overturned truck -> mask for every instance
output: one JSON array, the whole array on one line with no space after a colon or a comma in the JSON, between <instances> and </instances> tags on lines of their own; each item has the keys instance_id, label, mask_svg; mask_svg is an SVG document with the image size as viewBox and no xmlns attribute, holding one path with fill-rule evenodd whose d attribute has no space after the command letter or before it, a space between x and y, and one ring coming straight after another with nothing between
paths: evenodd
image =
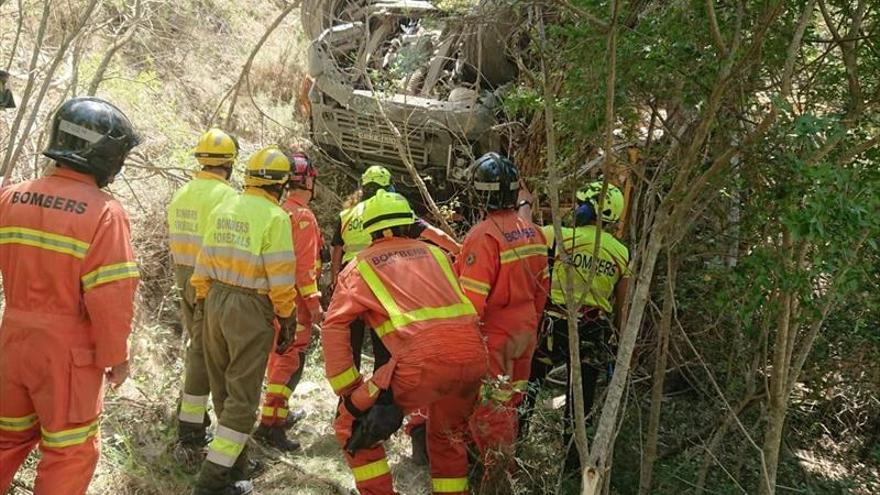
<instances>
[{"instance_id":1,"label":"overturned truck","mask_svg":"<svg viewBox=\"0 0 880 495\"><path fill-rule=\"evenodd\" d=\"M302 7L303 28L311 39L308 65L310 86L307 99L311 139L326 158L354 177L370 165L379 164L392 170L400 186L414 186L404 160L410 160L438 200L449 196L465 179L473 157L502 148L501 138L496 129L500 94L516 76L516 65L508 59L506 48L514 28L512 17L503 13L498 0L474 2L453 13L427 1L305 0Z\"/></svg>"}]
</instances>

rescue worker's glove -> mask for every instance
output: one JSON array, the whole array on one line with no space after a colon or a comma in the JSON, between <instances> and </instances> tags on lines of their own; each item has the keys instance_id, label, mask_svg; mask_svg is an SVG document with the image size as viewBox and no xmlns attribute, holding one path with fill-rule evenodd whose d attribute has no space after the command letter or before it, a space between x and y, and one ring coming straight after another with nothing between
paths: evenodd
<instances>
[{"instance_id":1,"label":"rescue worker's glove","mask_svg":"<svg viewBox=\"0 0 880 495\"><path fill-rule=\"evenodd\" d=\"M286 318L278 317L280 329L276 345L276 353L282 354L294 341L297 323L295 314Z\"/></svg>"},{"instance_id":2,"label":"rescue worker's glove","mask_svg":"<svg viewBox=\"0 0 880 495\"><path fill-rule=\"evenodd\" d=\"M402 426L404 415L403 410L393 402L393 394L391 390L382 390L375 404L365 412L353 411L349 401L345 401L345 406L356 418L352 427L352 433L345 446L345 450L352 456L359 450L370 447L387 439Z\"/></svg>"}]
</instances>

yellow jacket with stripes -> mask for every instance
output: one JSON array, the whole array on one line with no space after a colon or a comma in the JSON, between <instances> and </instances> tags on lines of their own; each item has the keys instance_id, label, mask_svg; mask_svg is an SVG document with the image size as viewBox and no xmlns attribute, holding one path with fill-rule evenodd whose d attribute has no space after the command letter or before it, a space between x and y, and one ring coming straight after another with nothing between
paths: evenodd
<instances>
[{"instance_id":1,"label":"yellow jacket with stripes","mask_svg":"<svg viewBox=\"0 0 880 495\"><path fill-rule=\"evenodd\" d=\"M220 282L228 285L255 290L259 294L267 294L274 307L275 314L280 317L290 317L295 307L296 290L295 285L296 260L293 248L289 215L279 205L273 197L261 189L248 187L242 194L220 205L209 215L191 282L199 299L206 297L212 282Z\"/></svg>"},{"instance_id":2,"label":"yellow jacket with stripes","mask_svg":"<svg viewBox=\"0 0 880 495\"><path fill-rule=\"evenodd\" d=\"M236 196L235 190L222 178L212 173L202 171L195 174L192 180L175 192L168 207L167 216L170 244L170 252L175 264L184 266L193 267L204 235L207 217L216 206Z\"/></svg>"},{"instance_id":3,"label":"yellow jacket with stripes","mask_svg":"<svg viewBox=\"0 0 880 495\"><path fill-rule=\"evenodd\" d=\"M596 250L596 225L588 225L575 228L562 227L562 239L554 243L555 235L552 225L542 227L549 247L555 246L555 259L552 276L550 296L553 303L560 306L565 306L564 293L566 274L570 272L573 279L574 296L580 305L600 309L610 314L612 310L611 298L616 284L621 278L629 276L629 253L627 248L611 234L604 231L600 233L598 250ZM559 254L563 248L568 254L571 265L567 266L561 262ZM595 275L590 279L593 265L596 265Z\"/></svg>"}]
</instances>

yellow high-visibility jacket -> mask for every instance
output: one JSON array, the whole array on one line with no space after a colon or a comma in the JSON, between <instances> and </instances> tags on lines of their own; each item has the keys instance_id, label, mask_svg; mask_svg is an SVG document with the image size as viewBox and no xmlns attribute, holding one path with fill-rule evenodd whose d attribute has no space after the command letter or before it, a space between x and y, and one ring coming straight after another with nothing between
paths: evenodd
<instances>
[{"instance_id":1,"label":"yellow high-visibility jacket","mask_svg":"<svg viewBox=\"0 0 880 495\"><path fill-rule=\"evenodd\" d=\"M201 249L197 257L192 283L198 299L205 298L213 280L241 288L253 289L260 294L267 294L274 307L275 314L280 317L290 317L295 307L295 298L297 294L295 283L296 260L293 248L290 218L273 197L261 189L247 187L241 195L218 206L208 217Z\"/></svg>"},{"instance_id":2,"label":"yellow high-visibility jacket","mask_svg":"<svg viewBox=\"0 0 880 495\"><path fill-rule=\"evenodd\" d=\"M610 233L601 232L597 260L593 258L596 235L596 225L587 225L574 228L562 227L563 238L556 243L555 260L552 276L550 297L552 302L560 306L565 306L564 290L567 271L572 270L574 286L574 297L581 305L601 309L610 315L613 309L610 301L616 284L620 279L630 276L628 265L630 251ZM549 247L554 245L554 231L552 225L542 227ZM560 260L559 254L562 249L566 250L571 260L572 266L566 266ZM588 288L587 283L594 262L598 265L592 282Z\"/></svg>"},{"instance_id":3,"label":"yellow high-visibility jacket","mask_svg":"<svg viewBox=\"0 0 880 495\"><path fill-rule=\"evenodd\" d=\"M363 229L362 215L364 210L365 202L362 201L352 207L344 210L340 212L341 230L341 235L344 245L343 263L350 262L361 251L370 245L372 241L370 234L366 233Z\"/></svg>"},{"instance_id":4,"label":"yellow high-visibility jacket","mask_svg":"<svg viewBox=\"0 0 880 495\"><path fill-rule=\"evenodd\" d=\"M205 231L207 217L216 206L237 196L235 190L222 178L211 173L202 171L195 174L193 179L175 192L168 207L167 216L171 255L175 264L194 267Z\"/></svg>"}]
</instances>

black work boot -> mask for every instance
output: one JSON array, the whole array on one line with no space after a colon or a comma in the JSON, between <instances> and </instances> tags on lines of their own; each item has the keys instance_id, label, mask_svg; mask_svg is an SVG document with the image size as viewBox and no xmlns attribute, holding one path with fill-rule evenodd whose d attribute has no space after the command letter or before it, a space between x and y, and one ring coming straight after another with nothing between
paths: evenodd
<instances>
[{"instance_id":1,"label":"black work boot","mask_svg":"<svg viewBox=\"0 0 880 495\"><path fill-rule=\"evenodd\" d=\"M180 464L184 471L192 474L198 470L206 455L206 448L212 438L211 432L206 431L206 426L183 422L179 422L178 427L178 440L172 451L173 458Z\"/></svg>"},{"instance_id":2,"label":"black work boot","mask_svg":"<svg viewBox=\"0 0 880 495\"><path fill-rule=\"evenodd\" d=\"M412 446L411 460L417 465L422 466L427 466L429 462L426 439L427 431L426 425L422 424L413 428L410 434Z\"/></svg>"},{"instance_id":3,"label":"black work boot","mask_svg":"<svg viewBox=\"0 0 880 495\"><path fill-rule=\"evenodd\" d=\"M247 463L247 446L236 460L234 467L224 467L209 461L204 462L197 476L196 484L191 495L245 495L253 493L253 483L248 479L241 479L241 467Z\"/></svg>"},{"instance_id":4,"label":"black work boot","mask_svg":"<svg viewBox=\"0 0 880 495\"><path fill-rule=\"evenodd\" d=\"M183 446L190 448L201 448L207 446L212 439L212 434L207 430L210 423L210 418L202 425L180 421L178 423L178 442Z\"/></svg>"},{"instance_id":5,"label":"black work boot","mask_svg":"<svg viewBox=\"0 0 880 495\"><path fill-rule=\"evenodd\" d=\"M261 424L255 432L254 437L262 441L268 445L283 451L294 451L299 449L300 445L297 441L290 439L286 436L284 425L276 426L268 426Z\"/></svg>"},{"instance_id":6,"label":"black work boot","mask_svg":"<svg viewBox=\"0 0 880 495\"><path fill-rule=\"evenodd\" d=\"M253 483L248 480L240 480L232 483L221 488L205 488L197 487L192 490L192 495L247 495L253 493Z\"/></svg>"}]
</instances>

